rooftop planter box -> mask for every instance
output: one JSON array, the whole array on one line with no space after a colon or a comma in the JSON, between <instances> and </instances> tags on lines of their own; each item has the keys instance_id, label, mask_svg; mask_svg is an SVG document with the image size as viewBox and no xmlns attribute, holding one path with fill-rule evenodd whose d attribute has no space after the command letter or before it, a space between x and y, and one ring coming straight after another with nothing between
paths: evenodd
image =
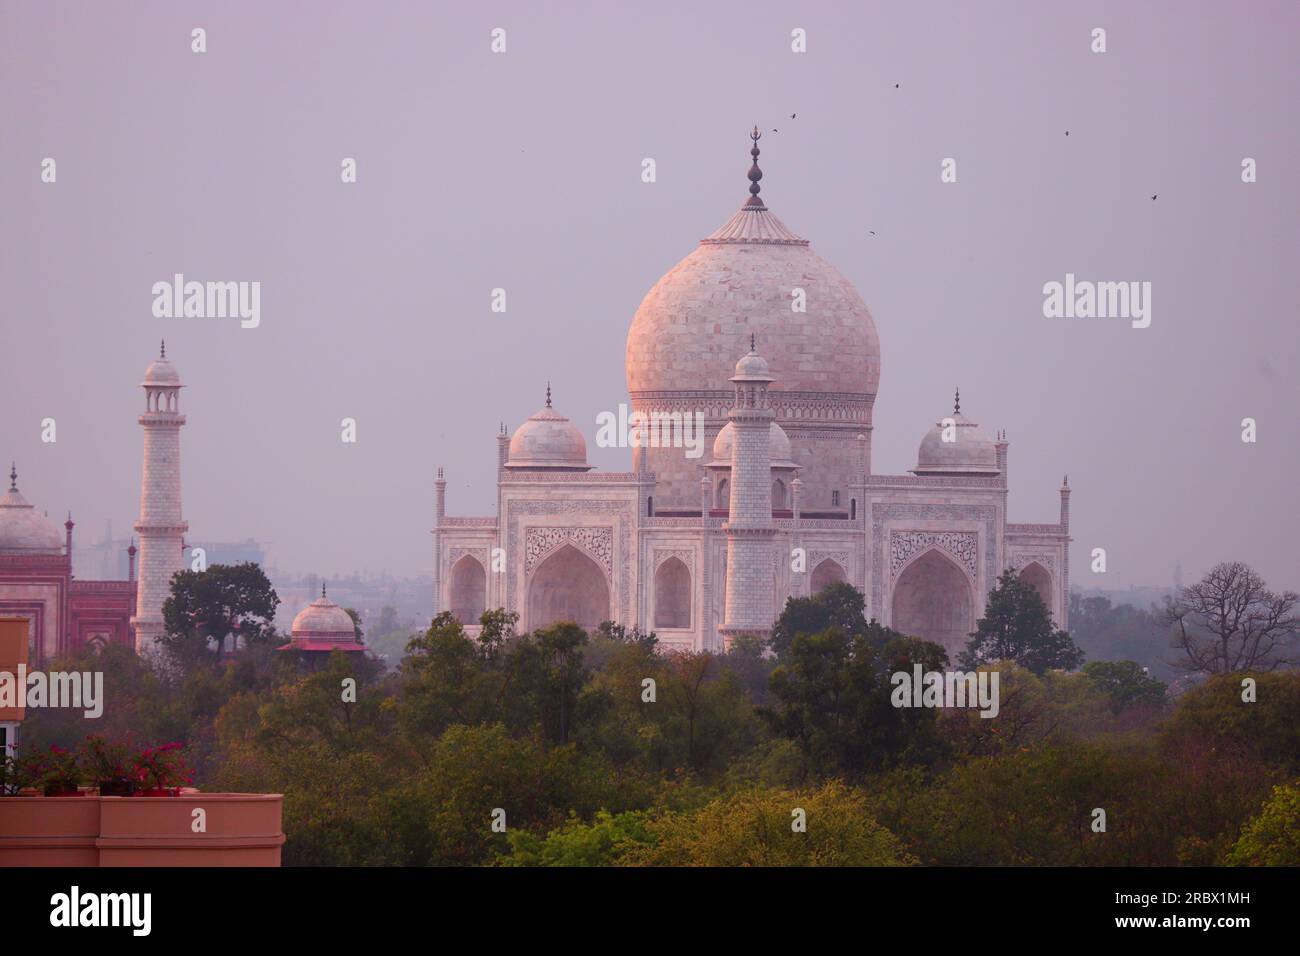
<instances>
[{"instance_id":1,"label":"rooftop planter box","mask_svg":"<svg viewBox=\"0 0 1300 956\"><path fill-rule=\"evenodd\" d=\"M203 793L186 789L177 796L153 797L110 797L88 794L79 799L36 796L0 797L0 866L169 867L279 866L284 836L281 829L282 795L271 794ZM196 830L196 820L202 820L203 828Z\"/></svg>"},{"instance_id":2,"label":"rooftop planter box","mask_svg":"<svg viewBox=\"0 0 1300 956\"><path fill-rule=\"evenodd\" d=\"M100 800L93 796L71 798L31 795L0 797L0 867L29 866L95 867L99 865L99 852L95 844L99 836Z\"/></svg>"}]
</instances>

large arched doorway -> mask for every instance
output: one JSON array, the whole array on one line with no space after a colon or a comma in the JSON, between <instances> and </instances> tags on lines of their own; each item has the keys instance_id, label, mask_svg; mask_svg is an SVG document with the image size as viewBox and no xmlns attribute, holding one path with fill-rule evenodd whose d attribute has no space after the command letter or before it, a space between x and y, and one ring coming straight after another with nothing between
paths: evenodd
<instances>
[{"instance_id":1,"label":"large arched doorway","mask_svg":"<svg viewBox=\"0 0 1300 956\"><path fill-rule=\"evenodd\" d=\"M1052 581L1050 573L1040 564L1036 562L1031 562L1021 571L1019 577L1022 582L1033 587L1040 597L1050 613L1053 607L1052 598Z\"/></svg>"},{"instance_id":2,"label":"large arched doorway","mask_svg":"<svg viewBox=\"0 0 1300 956\"><path fill-rule=\"evenodd\" d=\"M956 564L939 550L931 549L906 567L894 586L891 625L894 630L943 645L952 661L964 649L974 628L972 592L967 577Z\"/></svg>"},{"instance_id":3,"label":"large arched doorway","mask_svg":"<svg viewBox=\"0 0 1300 956\"><path fill-rule=\"evenodd\" d=\"M827 558L819 563L813 572L810 584L811 595L815 595L832 584L845 582L847 578L844 570L834 559Z\"/></svg>"},{"instance_id":4,"label":"large arched doorway","mask_svg":"<svg viewBox=\"0 0 1300 956\"><path fill-rule=\"evenodd\" d=\"M609 588L604 574L595 561L573 546L566 544L547 557L533 574L528 589L526 626L531 630L544 628L559 621L572 621L587 630L593 630L603 621L611 619Z\"/></svg>"},{"instance_id":5,"label":"large arched doorway","mask_svg":"<svg viewBox=\"0 0 1300 956\"><path fill-rule=\"evenodd\" d=\"M470 625L478 623L486 608L486 573L482 564L475 558L466 554L458 560L453 567L451 577L450 608L453 615L463 624Z\"/></svg>"},{"instance_id":6,"label":"large arched doorway","mask_svg":"<svg viewBox=\"0 0 1300 956\"><path fill-rule=\"evenodd\" d=\"M655 574L655 600L654 627L665 629L686 629L691 627L691 584L690 573L684 562L676 557L670 557L661 563Z\"/></svg>"}]
</instances>

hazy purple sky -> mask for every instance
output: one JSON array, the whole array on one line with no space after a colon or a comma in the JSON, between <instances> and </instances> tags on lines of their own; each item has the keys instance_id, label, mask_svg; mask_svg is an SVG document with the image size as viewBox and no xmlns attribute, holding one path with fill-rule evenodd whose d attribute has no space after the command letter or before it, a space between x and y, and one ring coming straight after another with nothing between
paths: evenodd
<instances>
[{"instance_id":1,"label":"hazy purple sky","mask_svg":"<svg viewBox=\"0 0 1300 956\"><path fill-rule=\"evenodd\" d=\"M297 571L428 573L435 467L446 466L451 514L491 514L497 421L516 426L539 406L549 377L558 408L581 424L598 467L627 469L629 453L595 449L595 414L627 400L623 363L627 326L645 291L745 198L749 126L763 127L763 195L776 213L855 283L875 316L883 357L873 445L874 471L895 474L914 466L917 443L961 385L964 413L1011 438L1012 521L1055 521L1062 473L1071 474L1076 586L1167 583L1179 558L1189 579L1222 558L1250 561L1277 587L1300 585L1297 221L1299 5L1292 3L618 3L6 3L0 9L0 349L0 457L18 460L25 495L97 539L107 518L123 534L139 511L141 374L163 335L184 382L184 508L194 540L264 539L272 562ZM1041 286L1070 272L1084 279L1153 282L1153 324L1139 331L1122 320L1045 320ZM236 319L154 319L150 286L178 271L194 279L261 281L261 327L241 330ZM1107 547L1109 574L1086 573L1087 554ZM342 417L358 419L359 443L339 441ZM359 183L339 182L344 156L357 157ZM940 184L939 162L955 156L959 182ZM508 53L489 52L491 28L507 29ZM208 53L190 53L190 29L207 29ZM488 310L495 286L509 290L507 314ZM792 28L807 29L808 53L789 52ZM1090 52L1091 28L1107 29L1108 53ZM57 159L57 185L39 181L42 158ZM1240 421L1257 419L1259 442L1242 444ZM57 419L57 444L40 442L42 418ZM1240 162L1256 158L1259 182L1242 184ZM640 182L642 158L657 160L658 182Z\"/></svg>"}]
</instances>

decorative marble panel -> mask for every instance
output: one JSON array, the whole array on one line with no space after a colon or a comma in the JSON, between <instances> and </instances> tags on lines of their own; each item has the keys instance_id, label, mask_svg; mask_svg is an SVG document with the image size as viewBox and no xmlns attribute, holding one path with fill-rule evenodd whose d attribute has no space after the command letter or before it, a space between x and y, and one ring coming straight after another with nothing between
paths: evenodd
<instances>
[{"instance_id":1,"label":"decorative marble panel","mask_svg":"<svg viewBox=\"0 0 1300 956\"><path fill-rule=\"evenodd\" d=\"M972 580L978 579L978 538L974 532L940 532L895 530L890 533L890 578L895 578L908 560L919 552L936 546L952 557L965 569Z\"/></svg>"},{"instance_id":2,"label":"decorative marble panel","mask_svg":"<svg viewBox=\"0 0 1300 956\"><path fill-rule=\"evenodd\" d=\"M597 561L605 572L607 579L613 576L613 533L610 527L528 527L526 536L525 575L529 576L539 563L564 544L571 544L583 551Z\"/></svg>"}]
</instances>

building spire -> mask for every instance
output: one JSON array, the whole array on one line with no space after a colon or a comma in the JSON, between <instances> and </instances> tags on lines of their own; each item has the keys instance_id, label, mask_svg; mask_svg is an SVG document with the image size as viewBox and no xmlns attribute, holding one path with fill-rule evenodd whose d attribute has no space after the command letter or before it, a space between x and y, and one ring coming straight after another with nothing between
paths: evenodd
<instances>
[{"instance_id":1,"label":"building spire","mask_svg":"<svg viewBox=\"0 0 1300 956\"><path fill-rule=\"evenodd\" d=\"M160 359L165 359L165 338L160 341Z\"/></svg>"},{"instance_id":2,"label":"building spire","mask_svg":"<svg viewBox=\"0 0 1300 956\"><path fill-rule=\"evenodd\" d=\"M321 595L322 599L326 599L326 586L324 581L322 581L322 591Z\"/></svg>"},{"instance_id":3,"label":"building spire","mask_svg":"<svg viewBox=\"0 0 1300 956\"><path fill-rule=\"evenodd\" d=\"M17 475L16 470L16 463L11 461L11 470L10 474L11 484L10 491L17 491L16 479Z\"/></svg>"},{"instance_id":4,"label":"building spire","mask_svg":"<svg viewBox=\"0 0 1300 956\"><path fill-rule=\"evenodd\" d=\"M757 144L762 135L755 124L750 136L753 146L750 151L752 159L752 164L748 173L750 198L746 202L746 206L752 208L765 208L763 201L759 197L760 187L759 183L763 175L758 165L758 159L760 152Z\"/></svg>"},{"instance_id":5,"label":"building spire","mask_svg":"<svg viewBox=\"0 0 1300 956\"><path fill-rule=\"evenodd\" d=\"M751 342L750 349L751 353L756 352L756 340L755 333L751 332Z\"/></svg>"},{"instance_id":6,"label":"building spire","mask_svg":"<svg viewBox=\"0 0 1300 956\"><path fill-rule=\"evenodd\" d=\"M546 391L546 408L552 408L551 386L550 382L548 380Z\"/></svg>"},{"instance_id":7,"label":"building spire","mask_svg":"<svg viewBox=\"0 0 1300 956\"><path fill-rule=\"evenodd\" d=\"M954 407L954 414L960 413L960 392L958 387L955 392Z\"/></svg>"}]
</instances>

